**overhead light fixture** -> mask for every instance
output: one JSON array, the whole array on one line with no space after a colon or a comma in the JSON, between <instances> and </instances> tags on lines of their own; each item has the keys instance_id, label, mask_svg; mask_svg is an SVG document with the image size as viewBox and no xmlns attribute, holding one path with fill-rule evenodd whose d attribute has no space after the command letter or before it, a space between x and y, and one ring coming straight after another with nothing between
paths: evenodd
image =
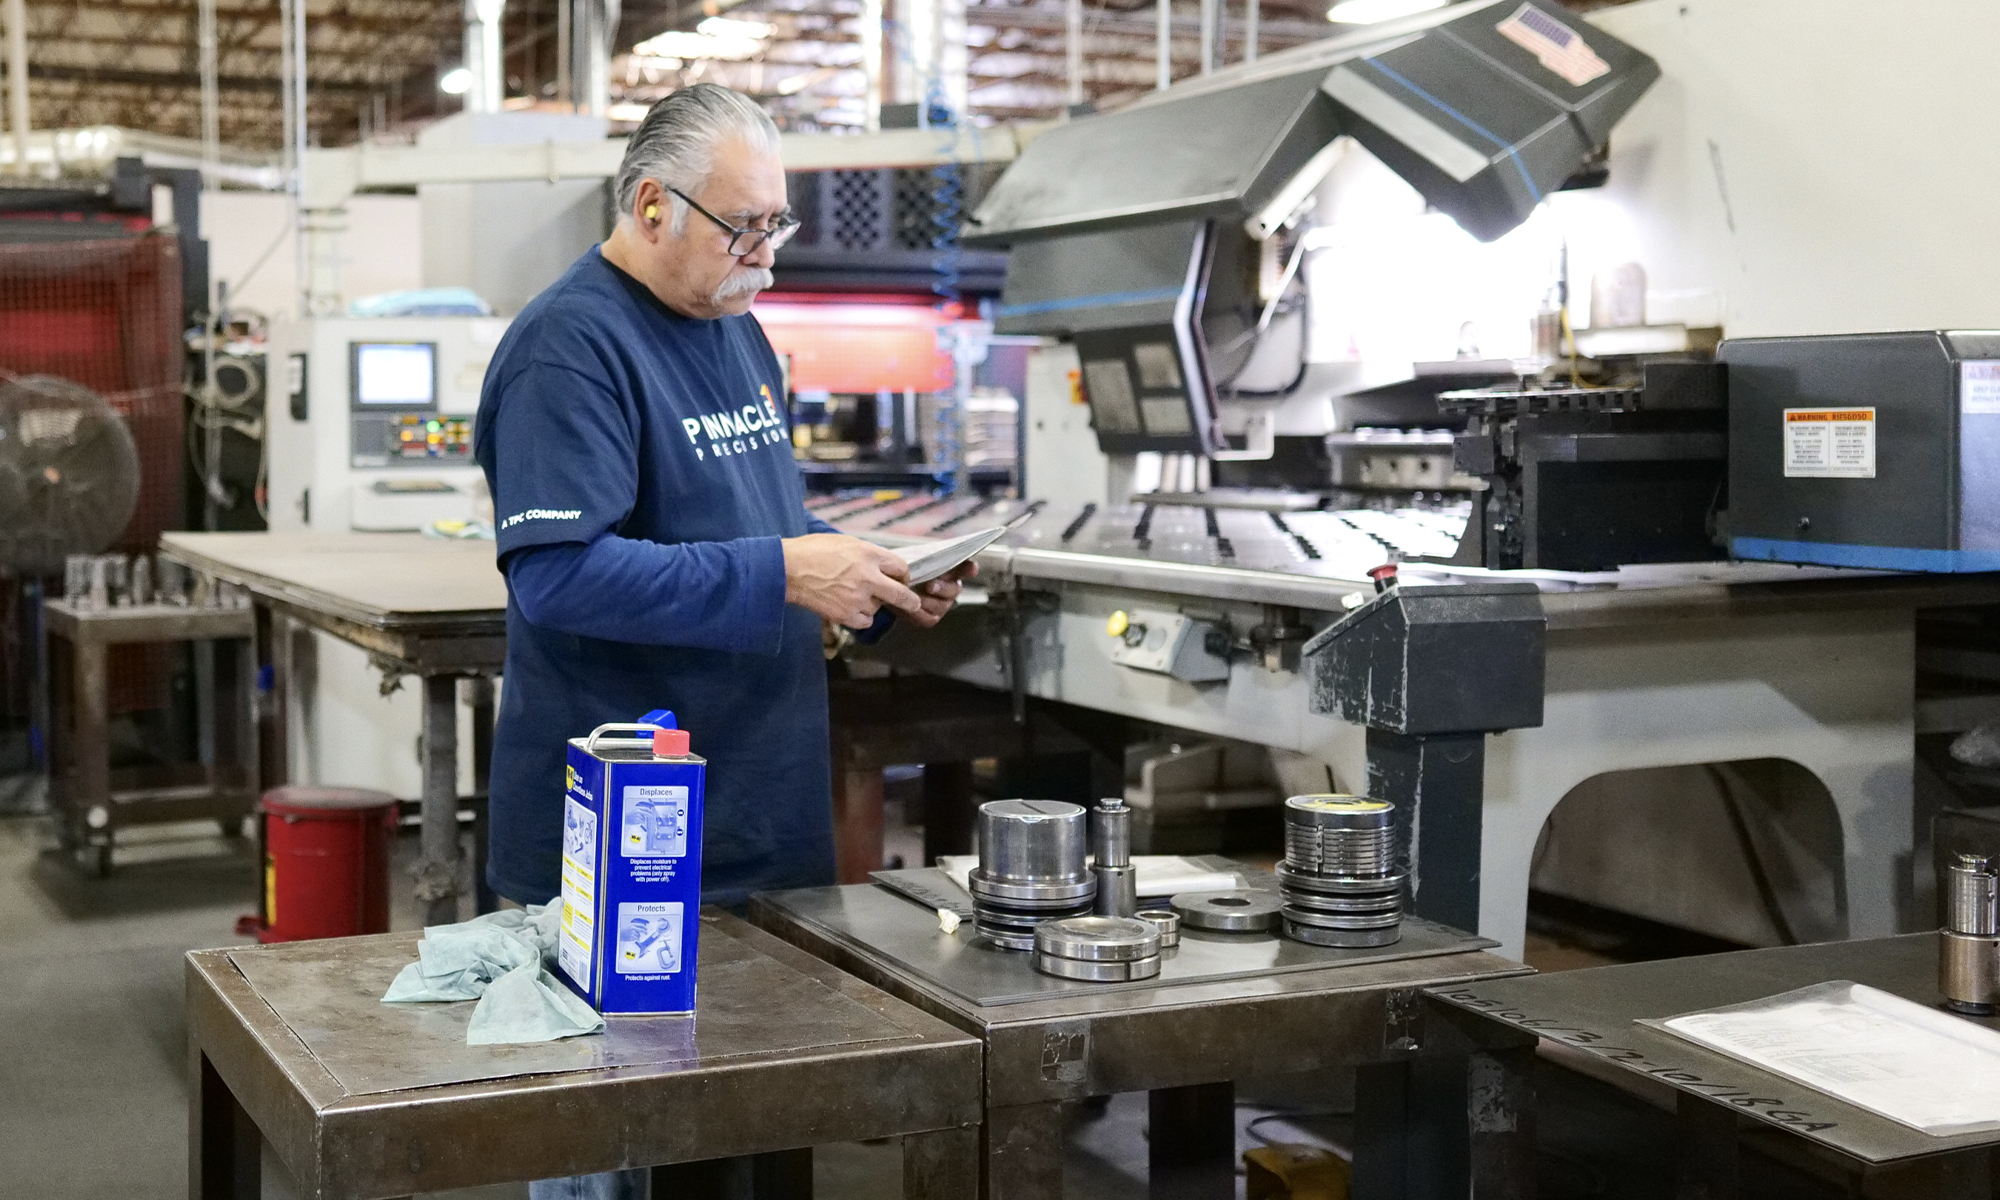
<instances>
[{"instance_id":1,"label":"overhead light fixture","mask_svg":"<svg viewBox=\"0 0 2000 1200\"><path fill-rule=\"evenodd\" d=\"M1341 0L1332 6L1326 15L1329 21L1348 24L1370 24L1444 7L1450 0Z\"/></svg>"},{"instance_id":2,"label":"overhead light fixture","mask_svg":"<svg viewBox=\"0 0 2000 1200\"><path fill-rule=\"evenodd\" d=\"M634 46L632 53L641 57L740 61L751 58L761 52L766 42L777 30L769 23L721 17L708 17L700 22L695 31L668 30Z\"/></svg>"},{"instance_id":3,"label":"overhead light fixture","mask_svg":"<svg viewBox=\"0 0 2000 1200\"><path fill-rule=\"evenodd\" d=\"M462 95L469 91L472 84L472 73L466 67L458 67L447 72L439 79L438 86L442 92L452 95Z\"/></svg>"},{"instance_id":4,"label":"overhead light fixture","mask_svg":"<svg viewBox=\"0 0 2000 1200\"><path fill-rule=\"evenodd\" d=\"M695 26L698 32L715 37L738 37L762 40L770 38L777 30L771 23L718 16L709 16Z\"/></svg>"}]
</instances>

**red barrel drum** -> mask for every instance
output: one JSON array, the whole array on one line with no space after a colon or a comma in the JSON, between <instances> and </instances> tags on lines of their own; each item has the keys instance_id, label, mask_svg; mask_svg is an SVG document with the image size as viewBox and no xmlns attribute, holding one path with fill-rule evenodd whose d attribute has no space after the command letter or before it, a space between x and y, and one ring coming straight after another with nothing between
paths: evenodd
<instances>
[{"instance_id":1,"label":"red barrel drum","mask_svg":"<svg viewBox=\"0 0 2000 1200\"><path fill-rule=\"evenodd\" d=\"M384 793L361 789L289 785L266 791L259 806L264 848L264 875L258 941L268 943L386 932L389 927L389 868L396 828L396 799Z\"/></svg>"}]
</instances>

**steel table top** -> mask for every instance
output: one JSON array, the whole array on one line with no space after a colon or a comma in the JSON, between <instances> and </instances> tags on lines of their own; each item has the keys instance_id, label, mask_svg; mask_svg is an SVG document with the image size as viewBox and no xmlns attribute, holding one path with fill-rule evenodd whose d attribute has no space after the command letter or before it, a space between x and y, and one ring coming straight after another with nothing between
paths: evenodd
<instances>
[{"instance_id":1,"label":"steel table top","mask_svg":"<svg viewBox=\"0 0 2000 1200\"><path fill-rule=\"evenodd\" d=\"M498 669L505 660L506 584L496 566L492 541L431 538L412 533L175 533L162 534L159 553L164 557L249 590L260 603L354 643L420 667Z\"/></svg>"},{"instance_id":2,"label":"steel table top","mask_svg":"<svg viewBox=\"0 0 2000 1200\"><path fill-rule=\"evenodd\" d=\"M191 1054L219 1075L309 1195L385 1196L968 1127L980 1121L978 1042L726 914L704 914L696 1016L610 1018L604 1034L531 1045L467 1047L463 1037L474 1003L384 1005L379 998L396 972L415 957L418 934L408 933L192 953L188 965Z\"/></svg>"},{"instance_id":3,"label":"steel table top","mask_svg":"<svg viewBox=\"0 0 2000 1200\"><path fill-rule=\"evenodd\" d=\"M1085 999L1195 984L1221 983L1464 953L1493 947L1498 943L1405 915L1402 940L1390 946L1367 949L1336 949L1308 945L1268 933L1217 933L1182 925L1180 945L1162 951L1158 977L1132 982L1083 982L1053 977L1032 970L1029 953L1002 950L977 935L968 919L952 934L942 933L934 912L883 886L856 886L797 890L767 897L788 919L810 926L859 953L871 954L969 1008L992 1009L1029 1002Z\"/></svg>"},{"instance_id":4,"label":"steel table top","mask_svg":"<svg viewBox=\"0 0 2000 1200\"><path fill-rule=\"evenodd\" d=\"M1234 951L1201 940L1184 927L1181 953L1197 945L1191 963L1222 961L1226 969L1177 972L1135 985L1090 984L1038 976L1025 954L947 947L933 911L872 884L761 894L752 898L752 917L759 925L985 1040L988 1108L1183 1086L1334 1066L1373 1058L1398 1036L1391 1028L1428 985L1529 970L1480 949L1493 943L1458 933L1453 946L1429 941L1449 931L1417 933L1425 950L1418 956L1339 962L1334 955L1376 953L1281 947L1247 935ZM940 967L959 958L980 964L962 976ZM943 948L929 953L917 948L926 936ZM1328 954L1314 966L1292 955Z\"/></svg>"},{"instance_id":5,"label":"steel table top","mask_svg":"<svg viewBox=\"0 0 2000 1200\"><path fill-rule=\"evenodd\" d=\"M1488 1022L1496 1032L1549 1039L1643 1077L1736 1109L1739 1113L1874 1164L2000 1143L2000 1133L1932 1136L1638 1022L1754 1000L1818 983L1841 979L1866 984L1927 1005L1938 1005L1936 933L1757 950L1605 967L1522 978L1471 981L1430 991L1430 998ZM1980 1019L1978 1023L2000 1029L2000 1019Z\"/></svg>"}]
</instances>

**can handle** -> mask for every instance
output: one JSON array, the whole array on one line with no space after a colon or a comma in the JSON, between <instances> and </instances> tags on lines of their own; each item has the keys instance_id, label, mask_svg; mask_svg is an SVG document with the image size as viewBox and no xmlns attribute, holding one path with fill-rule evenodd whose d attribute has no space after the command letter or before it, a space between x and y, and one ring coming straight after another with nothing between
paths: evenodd
<instances>
[{"instance_id":1,"label":"can handle","mask_svg":"<svg viewBox=\"0 0 2000 1200\"><path fill-rule=\"evenodd\" d=\"M584 748L586 752L594 752L597 742L607 731L654 732L662 732L663 726L646 723L606 723L595 728L586 740ZM620 738L615 740L621 742L630 742L649 743L647 738Z\"/></svg>"}]
</instances>

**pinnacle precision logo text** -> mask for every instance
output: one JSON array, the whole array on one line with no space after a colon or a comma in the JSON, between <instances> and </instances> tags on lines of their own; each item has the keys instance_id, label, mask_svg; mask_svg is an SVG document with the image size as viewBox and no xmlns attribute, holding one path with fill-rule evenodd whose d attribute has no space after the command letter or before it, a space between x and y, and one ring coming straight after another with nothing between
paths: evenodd
<instances>
[{"instance_id":1,"label":"pinnacle precision logo text","mask_svg":"<svg viewBox=\"0 0 2000 1200\"><path fill-rule=\"evenodd\" d=\"M764 446L785 443L788 436L768 384L759 388L762 399L760 404L746 404L737 410L682 419L683 428L699 460L710 453L718 457L743 453ZM705 453L701 443L704 435L709 442Z\"/></svg>"}]
</instances>

